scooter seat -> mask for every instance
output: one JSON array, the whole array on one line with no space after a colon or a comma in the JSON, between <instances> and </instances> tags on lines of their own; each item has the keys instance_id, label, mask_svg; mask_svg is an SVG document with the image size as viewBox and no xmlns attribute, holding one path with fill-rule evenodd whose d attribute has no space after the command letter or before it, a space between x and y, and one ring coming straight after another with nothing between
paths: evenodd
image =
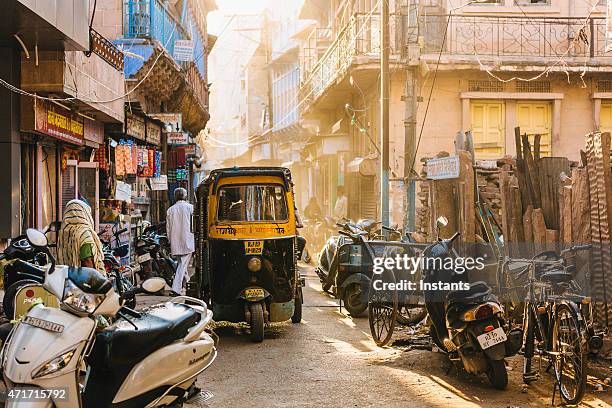
<instances>
[{"instance_id":1,"label":"scooter seat","mask_svg":"<svg viewBox=\"0 0 612 408\"><path fill-rule=\"evenodd\" d=\"M198 322L200 315L193 309L182 304L166 303L165 305L151 309L138 318L129 318L133 325L121 318L115 323L98 334L90 358L92 364L106 367L109 371L119 366L131 366L155 351L185 336L190 328Z\"/></svg>"}]
</instances>

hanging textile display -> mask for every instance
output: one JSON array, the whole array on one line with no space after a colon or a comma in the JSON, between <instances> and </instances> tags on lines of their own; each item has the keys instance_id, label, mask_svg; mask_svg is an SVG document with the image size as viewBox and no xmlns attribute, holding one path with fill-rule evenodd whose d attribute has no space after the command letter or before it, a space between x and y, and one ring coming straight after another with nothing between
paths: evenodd
<instances>
[{"instance_id":1,"label":"hanging textile display","mask_svg":"<svg viewBox=\"0 0 612 408\"><path fill-rule=\"evenodd\" d=\"M161 173L161 161L162 153L159 151L155 151L154 168L154 177L160 177Z\"/></svg>"}]
</instances>

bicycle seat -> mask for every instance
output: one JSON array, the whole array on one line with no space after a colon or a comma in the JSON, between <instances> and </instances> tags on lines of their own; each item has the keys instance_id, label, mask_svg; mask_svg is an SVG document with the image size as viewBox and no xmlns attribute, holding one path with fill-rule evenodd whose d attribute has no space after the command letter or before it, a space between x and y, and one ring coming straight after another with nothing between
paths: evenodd
<instances>
[{"instance_id":1,"label":"bicycle seat","mask_svg":"<svg viewBox=\"0 0 612 408\"><path fill-rule=\"evenodd\" d=\"M563 270L556 270L554 271L546 272L541 275L540 278L542 281L557 284L565 283L570 282L573 278L573 274L567 272Z\"/></svg>"}]
</instances>

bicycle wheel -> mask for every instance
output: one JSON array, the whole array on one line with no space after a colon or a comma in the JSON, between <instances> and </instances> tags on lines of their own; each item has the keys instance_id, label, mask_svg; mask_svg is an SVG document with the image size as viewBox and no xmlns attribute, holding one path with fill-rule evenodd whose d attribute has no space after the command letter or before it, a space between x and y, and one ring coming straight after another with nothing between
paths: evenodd
<instances>
[{"instance_id":1,"label":"bicycle wheel","mask_svg":"<svg viewBox=\"0 0 612 408\"><path fill-rule=\"evenodd\" d=\"M586 386L586 377L584 335L582 325L569 305L561 303L557 306L556 310L551 344L555 375L560 391L563 400L568 404L573 405L578 403L582 400Z\"/></svg>"},{"instance_id":2,"label":"bicycle wheel","mask_svg":"<svg viewBox=\"0 0 612 408\"><path fill-rule=\"evenodd\" d=\"M380 275L374 275L370 284L368 307L368 317L370 329L374 342L381 347L387 345L392 336L396 322L398 313L398 294L396 290L378 290L374 287L376 280L382 280L382 282L396 282L392 272L387 271Z\"/></svg>"}]
</instances>

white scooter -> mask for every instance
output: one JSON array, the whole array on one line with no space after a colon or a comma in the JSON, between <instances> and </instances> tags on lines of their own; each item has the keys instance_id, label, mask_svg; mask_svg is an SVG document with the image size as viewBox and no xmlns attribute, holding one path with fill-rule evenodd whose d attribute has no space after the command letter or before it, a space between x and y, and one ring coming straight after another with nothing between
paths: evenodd
<instances>
[{"instance_id":1,"label":"white scooter","mask_svg":"<svg viewBox=\"0 0 612 408\"><path fill-rule=\"evenodd\" d=\"M59 309L36 304L14 328L3 348L0 357L7 390L7 407L31 408L54 407L58 408L137 407L180 407L196 392L195 383L198 375L211 365L217 355L214 341L205 330L212 318L212 313L202 300L183 296L176 297L165 303L153 306L140 313L122 306L124 299L138 292L155 293L166 283L160 278L147 279L142 285L121 297L116 294L110 281L94 269L56 266L51 256L52 263L46 266L44 287L61 300ZM26 234L31 244L48 250L46 237L37 230L29 229ZM96 329L101 316L117 319L113 324L102 330Z\"/></svg>"}]
</instances>

